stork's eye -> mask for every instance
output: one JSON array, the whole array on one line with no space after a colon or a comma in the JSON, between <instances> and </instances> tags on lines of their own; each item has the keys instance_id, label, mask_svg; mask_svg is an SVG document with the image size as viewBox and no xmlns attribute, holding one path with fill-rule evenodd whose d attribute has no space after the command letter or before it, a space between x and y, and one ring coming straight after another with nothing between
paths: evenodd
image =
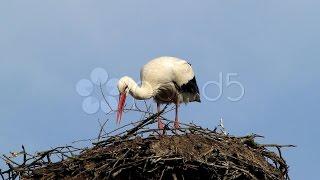
<instances>
[{"instance_id":1,"label":"stork's eye","mask_svg":"<svg viewBox=\"0 0 320 180\"><path fill-rule=\"evenodd\" d=\"M125 93L126 91L128 94L129 90L128 85L125 89Z\"/></svg>"}]
</instances>

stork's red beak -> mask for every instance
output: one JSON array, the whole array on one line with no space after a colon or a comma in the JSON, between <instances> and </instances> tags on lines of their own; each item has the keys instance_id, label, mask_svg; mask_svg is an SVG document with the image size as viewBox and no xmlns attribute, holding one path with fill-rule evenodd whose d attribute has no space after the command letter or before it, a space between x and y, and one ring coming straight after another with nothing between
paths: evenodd
<instances>
[{"instance_id":1,"label":"stork's red beak","mask_svg":"<svg viewBox=\"0 0 320 180\"><path fill-rule=\"evenodd\" d=\"M119 97L119 101L117 115L117 122L119 125L122 117L122 115L124 108L124 107L126 100L126 93L124 92L122 93L120 93Z\"/></svg>"}]
</instances>

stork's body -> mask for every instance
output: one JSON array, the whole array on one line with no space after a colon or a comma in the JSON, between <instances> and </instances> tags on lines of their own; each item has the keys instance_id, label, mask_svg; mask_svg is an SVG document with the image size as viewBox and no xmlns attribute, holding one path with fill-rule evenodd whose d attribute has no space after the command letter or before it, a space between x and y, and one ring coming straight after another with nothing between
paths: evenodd
<instances>
[{"instance_id":1,"label":"stork's body","mask_svg":"<svg viewBox=\"0 0 320 180\"><path fill-rule=\"evenodd\" d=\"M120 93L120 97L118 109L118 117L117 115L118 122L121 118L121 115L125 101L126 95L128 92L136 99L141 100L153 98L157 104L158 112L160 109L160 104L166 104L173 103L176 105L176 109L175 128L179 127L178 118L178 108L180 103L187 103L195 101L200 102L200 95L196 80L195 75L192 68L190 64L184 60L179 59L174 57L161 57L152 60L142 67L140 74L141 82L141 86L138 86L132 78L126 76L120 79L118 84L118 88ZM163 124L159 117L158 122L159 129L163 129Z\"/></svg>"}]
</instances>

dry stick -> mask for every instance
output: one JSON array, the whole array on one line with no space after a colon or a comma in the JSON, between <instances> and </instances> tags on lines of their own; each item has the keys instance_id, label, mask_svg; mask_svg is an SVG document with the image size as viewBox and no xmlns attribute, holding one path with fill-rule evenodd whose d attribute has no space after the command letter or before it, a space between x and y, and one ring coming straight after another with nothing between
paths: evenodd
<instances>
[{"instance_id":1,"label":"dry stick","mask_svg":"<svg viewBox=\"0 0 320 180\"><path fill-rule=\"evenodd\" d=\"M251 164L246 161L232 156L228 155L225 156L232 159L233 159L237 161L239 161L249 166L251 165L252 166L257 169L260 169L259 166L258 166L252 162L252 164ZM269 173L271 173L267 171L264 173L268 173L268 174L270 177Z\"/></svg>"},{"instance_id":2,"label":"dry stick","mask_svg":"<svg viewBox=\"0 0 320 180\"><path fill-rule=\"evenodd\" d=\"M107 179L110 179L110 177L113 171L117 168L117 164L127 156L127 155L130 151L131 150L127 150L125 154L120 158L116 161L109 173L109 175Z\"/></svg>"},{"instance_id":3,"label":"dry stick","mask_svg":"<svg viewBox=\"0 0 320 180\"><path fill-rule=\"evenodd\" d=\"M82 149L71 147L73 146L67 146L65 147L58 147L51 150L40 153L39 154L40 157L39 158L35 157L34 156L35 160L34 161L30 163L27 167L31 167L37 164L38 162L43 160L44 158L53 153L56 153L56 156L60 157L61 158L60 156L58 156L58 152L61 155L65 153L67 153L62 151L62 150L66 148L73 148L75 153L75 151L78 151ZM65 154L64 156L66 156ZM61 157L63 158L63 156Z\"/></svg>"},{"instance_id":4,"label":"dry stick","mask_svg":"<svg viewBox=\"0 0 320 180\"><path fill-rule=\"evenodd\" d=\"M106 98L106 97L103 92L102 88L102 84L100 82L100 90L105 102L106 102L111 111L114 111L109 103Z\"/></svg>"},{"instance_id":5,"label":"dry stick","mask_svg":"<svg viewBox=\"0 0 320 180\"><path fill-rule=\"evenodd\" d=\"M263 144L259 146L266 147L274 147L278 148L279 146L279 148L288 147L298 147L295 145L285 145L271 144Z\"/></svg>"},{"instance_id":6,"label":"dry stick","mask_svg":"<svg viewBox=\"0 0 320 180\"><path fill-rule=\"evenodd\" d=\"M136 109L140 111L143 111L138 107L137 103L137 100L135 98L134 100L134 104L133 104Z\"/></svg>"},{"instance_id":7,"label":"dry stick","mask_svg":"<svg viewBox=\"0 0 320 180\"><path fill-rule=\"evenodd\" d=\"M249 135L237 137L238 138L243 139L256 138L264 138L264 136L256 134L251 134Z\"/></svg>"},{"instance_id":8,"label":"dry stick","mask_svg":"<svg viewBox=\"0 0 320 180\"><path fill-rule=\"evenodd\" d=\"M278 153L280 157L283 160L281 161L285 161L283 157L282 156L281 148L286 147L296 147L296 145L286 145L270 144L265 144L260 146L267 147L276 147L278 151ZM284 171L284 175L285 174L287 179L291 179L290 178L288 175L288 166L287 168L285 163L282 163L284 164L278 162L280 166L281 169L281 166Z\"/></svg>"},{"instance_id":9,"label":"dry stick","mask_svg":"<svg viewBox=\"0 0 320 180\"><path fill-rule=\"evenodd\" d=\"M248 171L243 169L236 166L230 166L230 167L241 171L247 175L249 175L252 179L257 180L259 180L257 178Z\"/></svg>"},{"instance_id":10,"label":"dry stick","mask_svg":"<svg viewBox=\"0 0 320 180\"><path fill-rule=\"evenodd\" d=\"M100 136L101 139L101 137L105 138L109 137L111 134L115 132L125 128L131 125L133 125L133 123L130 123L115 129L111 131ZM133 111L140 112L148 114L152 114L151 112L149 111L144 111L139 108L136 106L135 105L136 109L123 109L126 111ZM73 143L83 142L90 141L99 140L99 138L92 138L88 139L84 139L71 142ZM118 134L118 136L125 133L125 132L120 133L122 134ZM92 143L95 145L97 145L97 143ZM157 115L155 114L153 114L153 115ZM105 121L104 125L106 123ZM117 111L112 111L115 112ZM139 120L138 122L140 122ZM116 134L115 136L117 136ZM101 142L103 142L102 140ZM98 143L99 145L99 142Z\"/></svg>"},{"instance_id":11,"label":"dry stick","mask_svg":"<svg viewBox=\"0 0 320 180\"><path fill-rule=\"evenodd\" d=\"M149 108L148 109L149 105L148 107L146 100L144 100L144 104L146 109L148 110Z\"/></svg>"},{"instance_id":12,"label":"dry stick","mask_svg":"<svg viewBox=\"0 0 320 180\"><path fill-rule=\"evenodd\" d=\"M111 131L104 135L104 136L108 136L113 133L119 130L124 129L124 128L129 126L134 124L132 123L127 124L125 125L115 129Z\"/></svg>"},{"instance_id":13,"label":"dry stick","mask_svg":"<svg viewBox=\"0 0 320 180\"><path fill-rule=\"evenodd\" d=\"M6 180L5 179L3 175L2 170L0 168L0 173L2 180Z\"/></svg>"},{"instance_id":14,"label":"dry stick","mask_svg":"<svg viewBox=\"0 0 320 180\"><path fill-rule=\"evenodd\" d=\"M277 150L278 150L278 152L281 159L284 160L282 156L281 148L279 146L276 146ZM284 176L284 174L287 174L287 172L288 170L287 170L287 167L284 167L284 172L281 171L281 175ZM280 169L282 166L281 164L279 164L280 165ZM283 173L285 173L283 174Z\"/></svg>"},{"instance_id":15,"label":"dry stick","mask_svg":"<svg viewBox=\"0 0 320 180\"><path fill-rule=\"evenodd\" d=\"M124 128L129 126L133 124L134 123L130 123L128 124L127 124L118 128L115 129L107 133L108 132L104 132L104 134L100 134L102 135L99 137L103 138L107 138L108 137L113 133L122 129L124 129ZM95 138L91 138L89 139L85 139L74 141L71 143L85 142L89 141L93 141L98 140L98 141L101 139ZM98 143L91 143L95 145ZM106 123L105 121L104 125Z\"/></svg>"},{"instance_id":16,"label":"dry stick","mask_svg":"<svg viewBox=\"0 0 320 180\"><path fill-rule=\"evenodd\" d=\"M124 111L125 113L131 111L135 112L139 112L149 114L153 114L153 113L143 110L135 109L134 110L132 106L131 108L124 108Z\"/></svg>"},{"instance_id":17,"label":"dry stick","mask_svg":"<svg viewBox=\"0 0 320 180\"><path fill-rule=\"evenodd\" d=\"M159 180L163 180L162 179L164 175L164 171L165 173L166 169L165 167L162 171L161 175L159 179Z\"/></svg>"},{"instance_id":18,"label":"dry stick","mask_svg":"<svg viewBox=\"0 0 320 180\"><path fill-rule=\"evenodd\" d=\"M51 163L51 160L50 155L45 156L47 157L48 164L49 163Z\"/></svg>"},{"instance_id":19,"label":"dry stick","mask_svg":"<svg viewBox=\"0 0 320 180\"><path fill-rule=\"evenodd\" d=\"M98 138L98 142L99 141L101 137L102 133L102 132L106 133L104 129L104 128L106 124L109 120L108 118L102 125L99 119L98 121L100 126L100 130L98 136L97 140Z\"/></svg>"},{"instance_id":20,"label":"dry stick","mask_svg":"<svg viewBox=\"0 0 320 180\"><path fill-rule=\"evenodd\" d=\"M24 145L22 145L23 153L23 164L21 165L25 165L26 163L26 153Z\"/></svg>"},{"instance_id":21,"label":"dry stick","mask_svg":"<svg viewBox=\"0 0 320 180\"><path fill-rule=\"evenodd\" d=\"M268 147L276 147L278 151L278 153L280 157L284 163L282 164L278 162L281 169L285 171L280 173L285 173L281 175L284 176L284 174L286 178L290 180L290 177L288 175L288 168L283 157L282 156L281 148L286 147L297 147L294 145L284 145L270 144L266 144L261 146Z\"/></svg>"},{"instance_id":22,"label":"dry stick","mask_svg":"<svg viewBox=\"0 0 320 180\"><path fill-rule=\"evenodd\" d=\"M121 138L124 139L125 139L129 137L134 133L140 129L141 128L154 122L156 119L158 117L166 110L167 106L165 106L161 111L151 116L144 120L135 127L127 132L128 133Z\"/></svg>"},{"instance_id":23,"label":"dry stick","mask_svg":"<svg viewBox=\"0 0 320 180\"><path fill-rule=\"evenodd\" d=\"M9 163L11 163L10 166L12 164L20 166L19 165L19 164L15 162L5 155L2 156L5 158L2 158L3 160Z\"/></svg>"}]
</instances>

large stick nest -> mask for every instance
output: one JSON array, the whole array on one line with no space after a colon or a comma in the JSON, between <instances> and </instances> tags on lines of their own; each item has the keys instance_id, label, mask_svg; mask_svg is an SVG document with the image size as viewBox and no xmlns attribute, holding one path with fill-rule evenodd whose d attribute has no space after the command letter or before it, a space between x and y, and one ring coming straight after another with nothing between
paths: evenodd
<instances>
[{"instance_id":1,"label":"large stick nest","mask_svg":"<svg viewBox=\"0 0 320 180\"><path fill-rule=\"evenodd\" d=\"M55 148L51 150L31 155L26 152L24 146L22 151L18 153L14 153L10 156L2 156L9 167L8 171L0 172L2 179L14 179L18 178L25 179L143 179L229 179L233 180L240 179L278 180L285 179L289 179L288 172L288 166L282 157L280 147L289 147L278 145L264 145L256 143L255 139L262 136L252 135L241 137L237 137L225 134L224 131L204 129L193 124L188 125L184 124L178 131L170 130L167 125L167 134L161 135L158 129L150 129L146 127L155 121L160 112L138 122L133 128L111 136L105 136L90 149L80 149L69 146ZM269 147L277 147L278 153L268 150ZM21 163L16 163L13 159L19 157L22 159ZM59 161L53 162L54 156L62 158Z\"/></svg>"}]
</instances>

